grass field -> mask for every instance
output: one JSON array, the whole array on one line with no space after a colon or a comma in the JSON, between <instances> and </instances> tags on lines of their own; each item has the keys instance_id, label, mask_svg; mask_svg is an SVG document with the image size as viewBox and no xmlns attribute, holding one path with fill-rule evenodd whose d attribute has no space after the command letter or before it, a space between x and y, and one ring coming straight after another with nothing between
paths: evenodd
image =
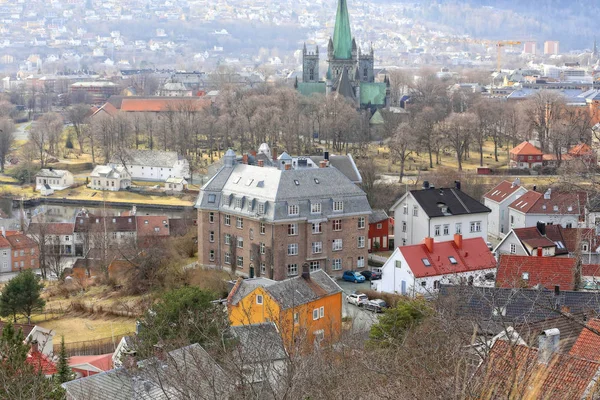
<instances>
[{"instance_id":1,"label":"grass field","mask_svg":"<svg viewBox=\"0 0 600 400\"><path fill-rule=\"evenodd\" d=\"M62 318L49 321L43 321L38 323L41 327L53 330L56 334L57 339L64 335L65 343L69 343L83 341L105 338L127 334L135 331L135 319L131 318L102 316L102 317L67 316ZM59 338L57 342L61 342Z\"/></svg>"}]
</instances>

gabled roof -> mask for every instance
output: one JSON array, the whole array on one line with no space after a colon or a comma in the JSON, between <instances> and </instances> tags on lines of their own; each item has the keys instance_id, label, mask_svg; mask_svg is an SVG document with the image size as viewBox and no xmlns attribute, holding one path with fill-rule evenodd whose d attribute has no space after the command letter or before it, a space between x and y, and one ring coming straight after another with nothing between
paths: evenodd
<instances>
[{"instance_id":1,"label":"gabled roof","mask_svg":"<svg viewBox=\"0 0 600 400\"><path fill-rule=\"evenodd\" d=\"M88 365L92 367L99 372L102 371L107 371L112 369L112 359L113 353L109 353L101 355L81 356L73 356L69 358L69 366L72 368L76 368L79 366Z\"/></svg>"},{"instance_id":2,"label":"gabled roof","mask_svg":"<svg viewBox=\"0 0 600 400\"><path fill-rule=\"evenodd\" d=\"M169 220L167 216L137 216L136 219L137 228L137 232L139 236L169 236ZM156 230L158 227L158 231Z\"/></svg>"},{"instance_id":3,"label":"gabled roof","mask_svg":"<svg viewBox=\"0 0 600 400\"><path fill-rule=\"evenodd\" d=\"M511 208L521 212L527 213L531 209L535 203L542 195L541 193L534 191L529 191L516 199L507 207Z\"/></svg>"},{"instance_id":4,"label":"gabled roof","mask_svg":"<svg viewBox=\"0 0 600 400\"><path fill-rule=\"evenodd\" d=\"M70 172L65 170L47 169L41 169L37 174L36 172L36 177L58 178L62 178L65 174L70 174Z\"/></svg>"},{"instance_id":5,"label":"gabled roof","mask_svg":"<svg viewBox=\"0 0 600 400\"><path fill-rule=\"evenodd\" d=\"M530 143L526 141L522 142L522 143L510 150L510 154L519 155L543 155L543 152L539 149Z\"/></svg>"},{"instance_id":6,"label":"gabled roof","mask_svg":"<svg viewBox=\"0 0 600 400\"><path fill-rule=\"evenodd\" d=\"M74 224L69 222L51 222L47 223L30 223L28 233L36 235L41 234L64 235L72 235L74 230Z\"/></svg>"},{"instance_id":7,"label":"gabled roof","mask_svg":"<svg viewBox=\"0 0 600 400\"><path fill-rule=\"evenodd\" d=\"M349 179L354 183L358 184L362 183L362 177L351 154L345 155L329 155L329 165L337 169L345 175ZM320 161L324 160L324 156L310 156L310 159L317 165L319 165Z\"/></svg>"},{"instance_id":8,"label":"gabled roof","mask_svg":"<svg viewBox=\"0 0 600 400\"><path fill-rule=\"evenodd\" d=\"M403 246L397 248L407 262L408 266L416 278L421 278L429 276L437 276L488 269L496 267L496 261L482 238L478 238L462 239L462 248L458 248L456 241L437 242L433 243L433 251L429 251L427 245L423 243L415 245Z\"/></svg>"},{"instance_id":9,"label":"gabled roof","mask_svg":"<svg viewBox=\"0 0 600 400\"><path fill-rule=\"evenodd\" d=\"M34 240L23 234L17 234L13 235L6 235L6 239L10 244L12 249L26 249L37 246L37 244Z\"/></svg>"},{"instance_id":10,"label":"gabled roof","mask_svg":"<svg viewBox=\"0 0 600 400\"><path fill-rule=\"evenodd\" d=\"M27 355L26 362L33 367L35 371L40 372L44 375L49 376L56 374L58 372L56 364L47 356L38 350L36 349L31 349Z\"/></svg>"},{"instance_id":11,"label":"gabled roof","mask_svg":"<svg viewBox=\"0 0 600 400\"><path fill-rule=\"evenodd\" d=\"M598 236L595 228L563 228L562 231L565 240L565 244L567 248L568 252L574 253L580 250L582 241L587 241L589 246L590 251L595 252L598 247L600 247L600 237Z\"/></svg>"},{"instance_id":12,"label":"gabled roof","mask_svg":"<svg viewBox=\"0 0 600 400\"><path fill-rule=\"evenodd\" d=\"M564 229L559 225L544 225L545 235L540 232L537 227L515 228L512 230L519 241L532 248L555 247L555 255L559 255L568 254L566 243L562 233Z\"/></svg>"},{"instance_id":13,"label":"gabled roof","mask_svg":"<svg viewBox=\"0 0 600 400\"><path fill-rule=\"evenodd\" d=\"M584 156L590 155L593 154L592 150L590 146L584 143L580 143L569 150L568 154L575 157Z\"/></svg>"},{"instance_id":14,"label":"gabled roof","mask_svg":"<svg viewBox=\"0 0 600 400\"><path fill-rule=\"evenodd\" d=\"M570 355L594 361L600 362L600 319L594 318L587 323L585 328L583 329L569 353Z\"/></svg>"},{"instance_id":15,"label":"gabled roof","mask_svg":"<svg viewBox=\"0 0 600 400\"><path fill-rule=\"evenodd\" d=\"M373 224L388 220L390 218L384 210L378 209L379 210L374 210L369 218L369 224Z\"/></svg>"},{"instance_id":16,"label":"gabled roof","mask_svg":"<svg viewBox=\"0 0 600 400\"><path fill-rule=\"evenodd\" d=\"M90 215L84 216L79 215L75 218L74 232L97 232L106 230L108 232L136 232L136 217L108 216L107 217Z\"/></svg>"},{"instance_id":17,"label":"gabled roof","mask_svg":"<svg viewBox=\"0 0 600 400\"><path fill-rule=\"evenodd\" d=\"M552 291L558 285L561 290L573 290L575 285L575 278L574 271L577 259L573 258L551 257L537 257L501 254L499 262L496 283L497 287L512 288L533 287L539 284Z\"/></svg>"},{"instance_id":18,"label":"gabled roof","mask_svg":"<svg viewBox=\"0 0 600 400\"><path fill-rule=\"evenodd\" d=\"M255 289L261 287L279 304L282 309L286 309L309 303L315 300L341 292L342 290L333 279L321 270L310 272L310 279L306 279L301 275L281 281L275 281L265 278L238 279L235 285L228 296L228 304L235 305Z\"/></svg>"},{"instance_id":19,"label":"gabled roof","mask_svg":"<svg viewBox=\"0 0 600 400\"><path fill-rule=\"evenodd\" d=\"M211 100L205 98L183 97L158 97L146 98L126 97L122 99L120 110L126 112L159 112L185 110L198 111L211 105Z\"/></svg>"},{"instance_id":20,"label":"gabled roof","mask_svg":"<svg viewBox=\"0 0 600 400\"><path fill-rule=\"evenodd\" d=\"M584 211L584 206L587 201L587 196L585 192L551 192L549 199L544 198L544 194L532 191L529 192L520 197L508 206L508 207L524 213L541 214L577 215L581 216Z\"/></svg>"},{"instance_id":21,"label":"gabled roof","mask_svg":"<svg viewBox=\"0 0 600 400\"><path fill-rule=\"evenodd\" d=\"M460 215L482 213L489 213L491 210L479 202L462 191L454 188L436 188L434 189L411 190L410 193L429 217L442 217L452 215ZM442 204L447 208L447 213L442 212Z\"/></svg>"},{"instance_id":22,"label":"gabled roof","mask_svg":"<svg viewBox=\"0 0 600 400\"><path fill-rule=\"evenodd\" d=\"M497 185L483 196L485 198L493 201L497 203L501 203L508 198L513 194L523 187L517 183L504 180Z\"/></svg>"},{"instance_id":23,"label":"gabled roof","mask_svg":"<svg viewBox=\"0 0 600 400\"><path fill-rule=\"evenodd\" d=\"M267 322L258 324L231 326L230 331L238 343L235 353L235 355L244 363L274 362L274 361L286 359L287 353L283 344L282 336L276 326L273 322Z\"/></svg>"},{"instance_id":24,"label":"gabled roof","mask_svg":"<svg viewBox=\"0 0 600 400\"><path fill-rule=\"evenodd\" d=\"M512 345L503 340L498 340L493 345L488 358L481 366L478 372L482 376L486 386L483 391L491 398L506 398L510 393L520 398L558 399L562 400L583 398L589 386L593 391L596 395L598 388L593 385L593 381L600 367L597 362L581 359L568 354L556 352L547 364L538 362L538 349L520 345ZM588 398L597 398L594 394Z\"/></svg>"}]
</instances>

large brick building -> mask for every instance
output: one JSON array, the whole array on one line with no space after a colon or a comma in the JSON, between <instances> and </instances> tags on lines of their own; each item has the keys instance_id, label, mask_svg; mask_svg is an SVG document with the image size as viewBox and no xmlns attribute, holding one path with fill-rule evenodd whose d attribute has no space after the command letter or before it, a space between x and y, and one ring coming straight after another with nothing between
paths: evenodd
<instances>
[{"instance_id":1,"label":"large brick building","mask_svg":"<svg viewBox=\"0 0 600 400\"><path fill-rule=\"evenodd\" d=\"M225 155L223 168L201 189L196 206L198 210L198 240L200 265L234 270L241 275L251 276L265 276L278 281L301 273L303 264L308 263L312 271L320 269L332 275L341 275L343 270L359 270L367 267L368 218L371 212L365 193L341 172L324 161L320 163L320 167L297 167L283 163L278 167L256 166L237 163L235 153L231 149Z\"/></svg>"}]
</instances>

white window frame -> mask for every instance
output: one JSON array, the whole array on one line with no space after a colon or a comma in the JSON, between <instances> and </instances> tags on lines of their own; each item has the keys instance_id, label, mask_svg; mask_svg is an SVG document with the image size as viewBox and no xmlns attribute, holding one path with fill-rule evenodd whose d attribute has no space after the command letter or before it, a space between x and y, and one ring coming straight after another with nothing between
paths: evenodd
<instances>
[{"instance_id":1,"label":"white window frame","mask_svg":"<svg viewBox=\"0 0 600 400\"><path fill-rule=\"evenodd\" d=\"M322 253L323 248L322 243L321 241L317 242L312 242L311 246L312 250L312 254L318 254Z\"/></svg>"},{"instance_id":2,"label":"white window frame","mask_svg":"<svg viewBox=\"0 0 600 400\"><path fill-rule=\"evenodd\" d=\"M316 308L314 309L313 310L313 320L318 320L319 318L319 310L320 309Z\"/></svg>"},{"instance_id":3,"label":"white window frame","mask_svg":"<svg viewBox=\"0 0 600 400\"><path fill-rule=\"evenodd\" d=\"M236 217L236 228L239 229L243 229L243 218L241 217Z\"/></svg>"},{"instance_id":4,"label":"white window frame","mask_svg":"<svg viewBox=\"0 0 600 400\"><path fill-rule=\"evenodd\" d=\"M448 224L444 224L443 227L443 235L445 236L449 235L449 229L450 225Z\"/></svg>"},{"instance_id":5,"label":"white window frame","mask_svg":"<svg viewBox=\"0 0 600 400\"><path fill-rule=\"evenodd\" d=\"M288 244L287 255L290 256L294 256L298 255L299 249L298 243L290 243L292 244Z\"/></svg>"},{"instance_id":6,"label":"white window frame","mask_svg":"<svg viewBox=\"0 0 600 400\"><path fill-rule=\"evenodd\" d=\"M214 231L210 231L209 234L209 242L214 243L215 239L215 233Z\"/></svg>"},{"instance_id":7,"label":"white window frame","mask_svg":"<svg viewBox=\"0 0 600 400\"><path fill-rule=\"evenodd\" d=\"M298 216L299 214L299 205L297 204L291 204L289 205L288 206L288 216Z\"/></svg>"},{"instance_id":8,"label":"white window frame","mask_svg":"<svg viewBox=\"0 0 600 400\"><path fill-rule=\"evenodd\" d=\"M316 260L312 260L314 261L311 261L309 266L310 272L313 272L318 270L321 269L321 265L320 261Z\"/></svg>"},{"instance_id":9,"label":"white window frame","mask_svg":"<svg viewBox=\"0 0 600 400\"><path fill-rule=\"evenodd\" d=\"M333 204L333 212L343 212L343 208L344 202L342 201L334 201Z\"/></svg>"},{"instance_id":10,"label":"white window frame","mask_svg":"<svg viewBox=\"0 0 600 400\"><path fill-rule=\"evenodd\" d=\"M312 234L321 234L322 232L322 223L320 222L316 222L318 223L312 223Z\"/></svg>"},{"instance_id":11,"label":"white window frame","mask_svg":"<svg viewBox=\"0 0 600 400\"><path fill-rule=\"evenodd\" d=\"M288 236L297 236L298 234L298 224L296 223L290 223L292 224L288 224Z\"/></svg>"},{"instance_id":12,"label":"white window frame","mask_svg":"<svg viewBox=\"0 0 600 400\"><path fill-rule=\"evenodd\" d=\"M259 305L263 305L264 300L263 295L257 294L256 297L256 304Z\"/></svg>"},{"instance_id":13,"label":"white window frame","mask_svg":"<svg viewBox=\"0 0 600 400\"><path fill-rule=\"evenodd\" d=\"M236 263L238 268L243 268L244 262L243 256L237 256L237 263Z\"/></svg>"},{"instance_id":14,"label":"white window frame","mask_svg":"<svg viewBox=\"0 0 600 400\"><path fill-rule=\"evenodd\" d=\"M364 217L359 217L358 220L358 229L364 229L366 224L366 218Z\"/></svg>"},{"instance_id":15,"label":"white window frame","mask_svg":"<svg viewBox=\"0 0 600 400\"><path fill-rule=\"evenodd\" d=\"M337 239L333 239L332 244L332 251L339 251L343 250L343 239L339 238Z\"/></svg>"},{"instance_id":16,"label":"white window frame","mask_svg":"<svg viewBox=\"0 0 600 400\"><path fill-rule=\"evenodd\" d=\"M476 233L481 232L481 226L482 222L480 221L473 221L471 222L470 223L470 232L472 233Z\"/></svg>"},{"instance_id":17,"label":"white window frame","mask_svg":"<svg viewBox=\"0 0 600 400\"><path fill-rule=\"evenodd\" d=\"M364 268L365 264L364 262L365 262L364 256L358 256L357 261L357 268Z\"/></svg>"},{"instance_id":18,"label":"white window frame","mask_svg":"<svg viewBox=\"0 0 600 400\"><path fill-rule=\"evenodd\" d=\"M322 212L321 209L321 203L319 202L311 202L311 214L319 214Z\"/></svg>"},{"instance_id":19,"label":"white window frame","mask_svg":"<svg viewBox=\"0 0 600 400\"><path fill-rule=\"evenodd\" d=\"M510 245L510 253L512 254L516 254L516 244L512 243Z\"/></svg>"},{"instance_id":20,"label":"white window frame","mask_svg":"<svg viewBox=\"0 0 600 400\"><path fill-rule=\"evenodd\" d=\"M456 223L455 226L455 233L458 234L462 234L462 223Z\"/></svg>"},{"instance_id":21,"label":"white window frame","mask_svg":"<svg viewBox=\"0 0 600 400\"><path fill-rule=\"evenodd\" d=\"M213 217L215 217L214 212L209 212L209 223L214 223L215 218Z\"/></svg>"},{"instance_id":22,"label":"white window frame","mask_svg":"<svg viewBox=\"0 0 600 400\"><path fill-rule=\"evenodd\" d=\"M342 269L342 259L340 258L334 258L336 259L332 259L332 270L337 271Z\"/></svg>"},{"instance_id":23,"label":"white window frame","mask_svg":"<svg viewBox=\"0 0 600 400\"><path fill-rule=\"evenodd\" d=\"M237 248L243 249L244 245L244 242L243 237L239 236L238 235L236 242L237 240Z\"/></svg>"},{"instance_id":24,"label":"white window frame","mask_svg":"<svg viewBox=\"0 0 600 400\"><path fill-rule=\"evenodd\" d=\"M358 248L364 248L365 246L365 236L360 236L356 239L358 239L358 243L357 244Z\"/></svg>"},{"instance_id":25,"label":"white window frame","mask_svg":"<svg viewBox=\"0 0 600 400\"><path fill-rule=\"evenodd\" d=\"M227 233L226 233L224 238L224 242L226 245L230 245L231 243L231 235Z\"/></svg>"},{"instance_id":26,"label":"white window frame","mask_svg":"<svg viewBox=\"0 0 600 400\"><path fill-rule=\"evenodd\" d=\"M231 264L231 254L229 252L225 252L224 257L224 263L227 264Z\"/></svg>"},{"instance_id":27,"label":"white window frame","mask_svg":"<svg viewBox=\"0 0 600 400\"><path fill-rule=\"evenodd\" d=\"M324 318L324 306L321 306L319 309L319 318Z\"/></svg>"},{"instance_id":28,"label":"white window frame","mask_svg":"<svg viewBox=\"0 0 600 400\"><path fill-rule=\"evenodd\" d=\"M266 224L262 222L261 221L259 228L259 232L262 236L263 235L266 233Z\"/></svg>"},{"instance_id":29,"label":"white window frame","mask_svg":"<svg viewBox=\"0 0 600 400\"><path fill-rule=\"evenodd\" d=\"M338 219L334 220L332 220L332 230L335 231L341 231L342 229L342 220Z\"/></svg>"},{"instance_id":30,"label":"white window frame","mask_svg":"<svg viewBox=\"0 0 600 400\"><path fill-rule=\"evenodd\" d=\"M435 225L434 228L434 236L436 237L440 236L441 229L441 225Z\"/></svg>"},{"instance_id":31,"label":"white window frame","mask_svg":"<svg viewBox=\"0 0 600 400\"><path fill-rule=\"evenodd\" d=\"M294 263L292 264L287 264L287 272L288 276L297 276L298 274L298 265Z\"/></svg>"},{"instance_id":32,"label":"white window frame","mask_svg":"<svg viewBox=\"0 0 600 400\"><path fill-rule=\"evenodd\" d=\"M231 225L231 215L229 214L225 214L224 221L224 225L229 226Z\"/></svg>"}]
</instances>

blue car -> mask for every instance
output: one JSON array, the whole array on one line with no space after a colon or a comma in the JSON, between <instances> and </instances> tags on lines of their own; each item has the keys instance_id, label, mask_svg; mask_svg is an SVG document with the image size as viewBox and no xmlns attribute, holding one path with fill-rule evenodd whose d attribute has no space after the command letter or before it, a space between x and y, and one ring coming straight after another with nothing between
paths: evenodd
<instances>
[{"instance_id":1,"label":"blue car","mask_svg":"<svg viewBox=\"0 0 600 400\"><path fill-rule=\"evenodd\" d=\"M342 278L346 281L357 283L361 283L365 281L365 277L359 273L358 272L350 271L345 271Z\"/></svg>"}]
</instances>

